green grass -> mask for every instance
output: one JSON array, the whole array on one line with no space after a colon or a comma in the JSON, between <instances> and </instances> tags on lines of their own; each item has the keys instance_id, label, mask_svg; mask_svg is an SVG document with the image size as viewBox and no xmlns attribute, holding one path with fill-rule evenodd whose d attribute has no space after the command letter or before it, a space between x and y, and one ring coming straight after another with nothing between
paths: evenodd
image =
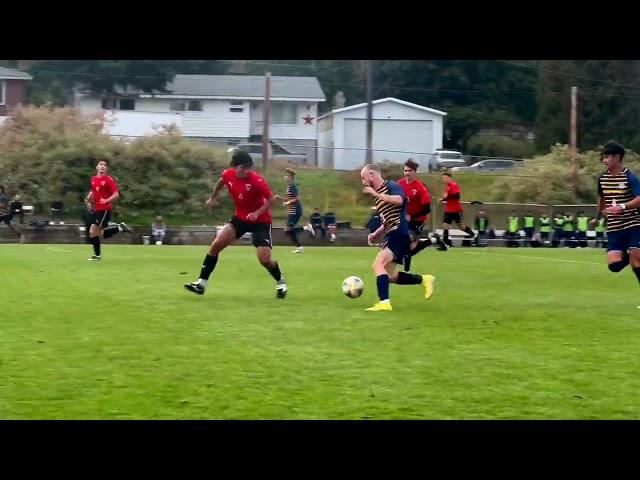
<instances>
[{"instance_id":1,"label":"green grass","mask_svg":"<svg viewBox=\"0 0 640 480\"><path fill-rule=\"evenodd\" d=\"M455 249L445 253L429 250L414 258L414 271L437 276L435 296L426 303L418 286L391 286L394 312L372 313L363 310L376 300L375 283L370 267L376 250L364 248L308 248L303 255L293 255L287 247L274 249L291 289L285 301L275 299L274 281L256 262L253 248L238 246L224 252L205 296L199 297L185 291L181 285L196 278L206 247L104 246L102 263L86 262L90 248L80 245L0 245L2 297L2 340L0 344L0 419L633 419L640 418L640 363L640 316L636 279L628 269L616 276L607 271L601 250ZM365 279L365 294L358 300L347 299L340 291L341 280L352 273Z\"/></svg>"}]
</instances>

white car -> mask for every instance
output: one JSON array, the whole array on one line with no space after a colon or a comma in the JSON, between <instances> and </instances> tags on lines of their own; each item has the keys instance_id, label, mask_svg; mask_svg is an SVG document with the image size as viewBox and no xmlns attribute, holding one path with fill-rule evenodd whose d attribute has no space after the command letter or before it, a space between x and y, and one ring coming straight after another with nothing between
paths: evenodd
<instances>
[{"instance_id":1,"label":"white car","mask_svg":"<svg viewBox=\"0 0 640 480\"><path fill-rule=\"evenodd\" d=\"M437 150L433 155L432 161L430 163L431 167L436 170L443 169L447 168L448 169L455 167L461 167L466 166L466 163L464 157L461 152L450 150Z\"/></svg>"},{"instance_id":2,"label":"white car","mask_svg":"<svg viewBox=\"0 0 640 480\"><path fill-rule=\"evenodd\" d=\"M500 159L487 159L474 163L473 165L461 167L455 167L450 170L453 172L475 172L473 173L491 172L507 170L516 166L518 162L512 160Z\"/></svg>"},{"instance_id":3,"label":"white car","mask_svg":"<svg viewBox=\"0 0 640 480\"><path fill-rule=\"evenodd\" d=\"M269 154L268 158L271 160L280 160L294 163L300 165L307 164L307 154L295 154L288 152L281 147L275 144L269 144ZM234 151L239 149L247 151L256 165L261 164L263 156L263 147L262 143L242 143L227 149L227 152L231 155Z\"/></svg>"}]
</instances>

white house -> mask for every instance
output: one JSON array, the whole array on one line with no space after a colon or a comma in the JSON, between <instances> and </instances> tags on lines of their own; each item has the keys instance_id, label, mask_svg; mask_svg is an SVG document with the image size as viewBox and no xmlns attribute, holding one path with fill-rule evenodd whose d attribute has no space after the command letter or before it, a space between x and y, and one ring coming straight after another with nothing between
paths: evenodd
<instances>
[{"instance_id":1,"label":"white house","mask_svg":"<svg viewBox=\"0 0 640 480\"><path fill-rule=\"evenodd\" d=\"M393 98L385 98L373 101L373 121L372 138L373 160L376 163L387 161L393 163L403 163L410 157L415 159L426 170L431 155L437 148L442 148L443 136L443 124L446 113L441 111ZM318 166L325 168L333 168L339 170L352 170L363 166L365 161L366 145L366 117L367 103L337 109L318 118Z\"/></svg>"},{"instance_id":2,"label":"white house","mask_svg":"<svg viewBox=\"0 0 640 480\"><path fill-rule=\"evenodd\" d=\"M224 75L176 75L173 81L166 86L168 93L150 93L130 90L120 91L116 97L100 97L88 91L77 91L75 98L75 106L83 115L106 111L109 122L105 130L112 136L133 137L151 134L163 125L172 124L179 128L183 136L190 139L227 145L250 141L259 141L262 134L262 116L265 91L265 76ZM270 83L271 109L269 135L272 141L292 153L308 153L310 163L315 164L315 148L317 144L317 122L318 103L325 101L325 95L316 77L294 77L272 76Z\"/></svg>"}]
</instances>

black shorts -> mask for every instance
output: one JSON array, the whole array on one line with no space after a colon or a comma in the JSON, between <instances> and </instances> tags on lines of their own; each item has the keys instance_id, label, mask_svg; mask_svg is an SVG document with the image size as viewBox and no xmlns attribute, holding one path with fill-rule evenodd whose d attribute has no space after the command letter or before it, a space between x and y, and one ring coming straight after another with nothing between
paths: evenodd
<instances>
[{"instance_id":1,"label":"black shorts","mask_svg":"<svg viewBox=\"0 0 640 480\"><path fill-rule=\"evenodd\" d=\"M380 249L386 248L390 249L394 256L394 263L402 264L405 257L409 254L411 247L411 240L409 235L396 232L391 232L390 234L386 235L384 241L381 246Z\"/></svg>"},{"instance_id":2,"label":"black shorts","mask_svg":"<svg viewBox=\"0 0 640 480\"><path fill-rule=\"evenodd\" d=\"M251 223L243 221L234 216L228 222L234 227L235 231L236 239L240 238L246 233L252 233L252 243L254 247L267 247L272 248L271 229L271 223Z\"/></svg>"},{"instance_id":3,"label":"black shorts","mask_svg":"<svg viewBox=\"0 0 640 480\"><path fill-rule=\"evenodd\" d=\"M420 236L424 227L424 221L419 221L413 220L408 223L409 232L410 230L410 235L415 237Z\"/></svg>"},{"instance_id":4,"label":"black shorts","mask_svg":"<svg viewBox=\"0 0 640 480\"><path fill-rule=\"evenodd\" d=\"M98 226L103 228L107 227L111 217L111 210L106 210L102 211L96 211L94 214L94 219L93 223Z\"/></svg>"},{"instance_id":5,"label":"black shorts","mask_svg":"<svg viewBox=\"0 0 640 480\"><path fill-rule=\"evenodd\" d=\"M443 223L447 224L451 224L456 223L461 224L462 222L463 217L463 213L461 212L445 212L444 214Z\"/></svg>"}]
</instances>

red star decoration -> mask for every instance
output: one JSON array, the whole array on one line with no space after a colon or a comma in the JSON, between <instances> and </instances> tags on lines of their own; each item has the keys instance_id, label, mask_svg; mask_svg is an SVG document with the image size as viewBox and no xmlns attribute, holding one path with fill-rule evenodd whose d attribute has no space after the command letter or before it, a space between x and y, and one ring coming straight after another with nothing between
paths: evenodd
<instances>
[{"instance_id":1,"label":"red star decoration","mask_svg":"<svg viewBox=\"0 0 640 480\"><path fill-rule=\"evenodd\" d=\"M312 122L314 119L314 117L313 117L308 114L304 117L302 117L305 122L305 126L307 124L312 124Z\"/></svg>"}]
</instances>

